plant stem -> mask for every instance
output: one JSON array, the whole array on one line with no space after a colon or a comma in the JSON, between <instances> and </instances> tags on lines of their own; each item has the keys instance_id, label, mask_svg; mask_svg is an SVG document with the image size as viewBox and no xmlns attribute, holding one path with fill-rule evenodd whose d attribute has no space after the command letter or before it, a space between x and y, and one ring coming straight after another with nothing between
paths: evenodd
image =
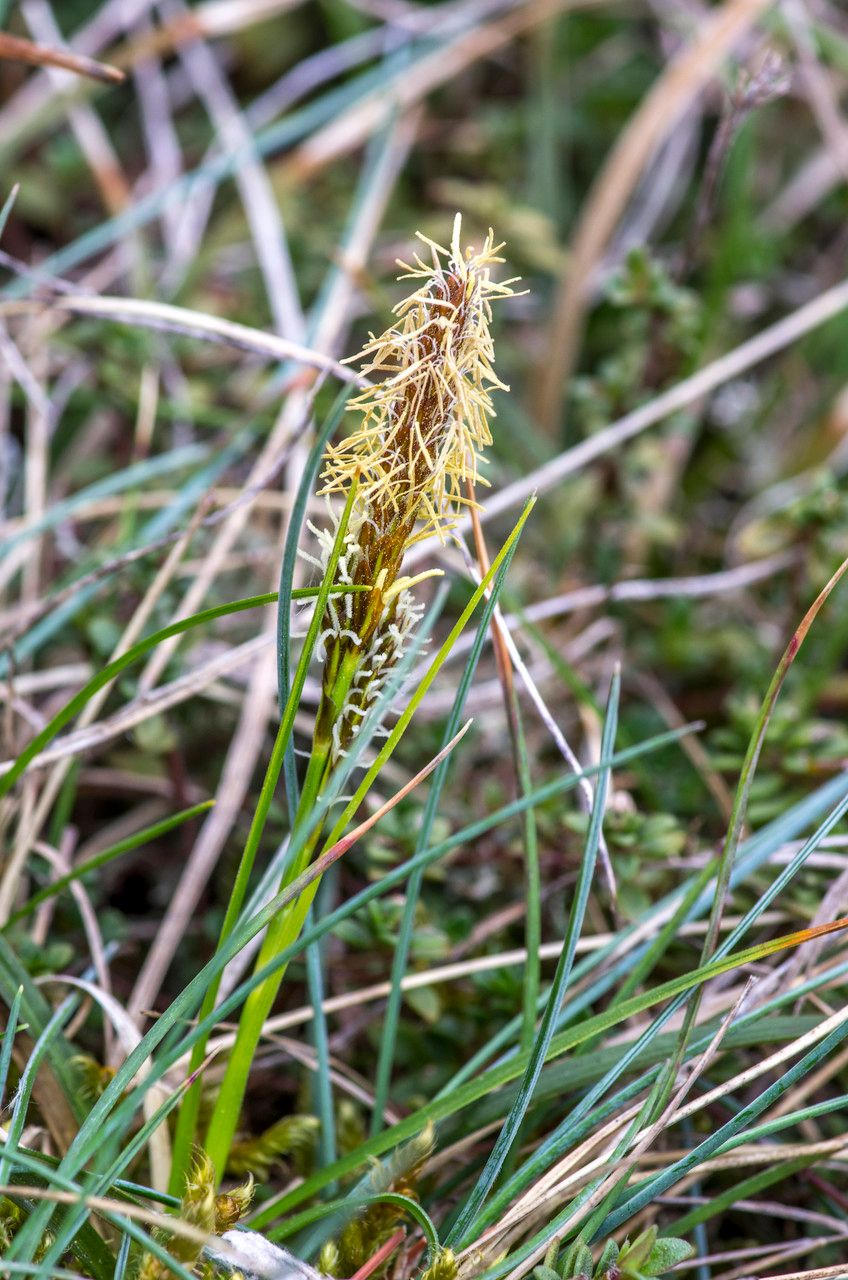
<instances>
[{"instance_id":1,"label":"plant stem","mask_svg":"<svg viewBox=\"0 0 848 1280\"><path fill-rule=\"evenodd\" d=\"M260 795L219 936L219 948L234 928L243 904L259 843L284 761L289 734L289 728L283 719L279 727ZM174 1139L169 1189L171 1194L181 1196L195 1138L203 1083L198 1077L188 1090L179 1112ZM212 982L206 992L199 1014L201 1020L214 1009L220 983L220 977ZM189 1073L199 1071L205 1057L206 1041L205 1037L194 1046L190 1061Z\"/></svg>"},{"instance_id":2,"label":"plant stem","mask_svg":"<svg viewBox=\"0 0 848 1280\"><path fill-rule=\"evenodd\" d=\"M243 1008L236 1037L206 1134L205 1147L219 1178L223 1177L238 1123L250 1070L263 1027L274 1003L287 968L283 966L250 993ZM316 880L302 895L270 923L256 962L255 971L260 970L282 950L297 939L320 881ZM316 743L309 764L295 824L296 829L315 803L329 754L329 744ZM308 863L321 834L320 824L309 837L281 883L281 889L297 877Z\"/></svg>"},{"instance_id":3,"label":"plant stem","mask_svg":"<svg viewBox=\"0 0 848 1280\"><path fill-rule=\"evenodd\" d=\"M283 966L250 993L243 1008L235 1041L207 1131L205 1147L220 1180L223 1176L236 1131L250 1071L262 1030L279 991L287 966ZM323 691L316 722L316 732L293 827L292 844L297 848L297 840L318 799L332 761L332 727L344 704L357 667L358 653L349 651L338 664L334 683ZM258 972L298 937L320 882L320 877L269 924L254 970ZM309 863L322 835L324 824L323 819L306 838L279 885L280 891L296 879ZM278 779L284 748L275 774Z\"/></svg>"},{"instance_id":4,"label":"plant stem","mask_svg":"<svg viewBox=\"0 0 848 1280\"><path fill-rule=\"evenodd\" d=\"M286 759L296 712L326 604L332 590L336 569L357 489L356 480L351 486L337 530L334 545L328 561L324 578L318 589L315 606L293 682L284 706L268 766L219 937L218 950L223 945L235 926L243 906L253 866L282 769ZM175 1136L169 1185L170 1194L181 1196L195 1138L201 1097L201 1083L198 1078L192 1085L180 1110ZM211 1013L215 1005L221 977L212 982L204 997L200 1012L201 1020ZM195 1046L190 1061L190 1072L198 1072L205 1057L207 1037L202 1037ZM321 736L316 732L316 744L309 764L313 775L319 766L314 761ZM293 838L297 831L299 816L306 811L301 800L293 826ZM217 1178L223 1177L224 1168L216 1166ZM317 789L321 773L310 782ZM328 734L325 760L330 751Z\"/></svg>"}]
</instances>

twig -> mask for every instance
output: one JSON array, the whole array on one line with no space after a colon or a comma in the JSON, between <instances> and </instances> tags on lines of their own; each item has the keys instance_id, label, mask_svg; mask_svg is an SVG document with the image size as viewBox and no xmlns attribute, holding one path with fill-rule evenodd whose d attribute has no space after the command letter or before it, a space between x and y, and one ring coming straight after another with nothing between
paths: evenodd
<instances>
[{"instance_id":1,"label":"twig","mask_svg":"<svg viewBox=\"0 0 848 1280\"><path fill-rule=\"evenodd\" d=\"M366 380L331 358L306 346L275 335L212 315L169 304L139 298L79 295L75 296L57 296L49 300L17 300L0 302L0 315L11 316L57 311L86 316L209 340L276 361L295 361L332 374L344 382L365 386Z\"/></svg>"},{"instance_id":2,"label":"twig","mask_svg":"<svg viewBox=\"0 0 848 1280\"><path fill-rule=\"evenodd\" d=\"M125 78L125 72L114 66L99 62L72 51L53 48L4 32L0 32L0 59L4 59L26 63L34 66L47 66L59 68L102 82L113 84L121 83Z\"/></svg>"}]
</instances>

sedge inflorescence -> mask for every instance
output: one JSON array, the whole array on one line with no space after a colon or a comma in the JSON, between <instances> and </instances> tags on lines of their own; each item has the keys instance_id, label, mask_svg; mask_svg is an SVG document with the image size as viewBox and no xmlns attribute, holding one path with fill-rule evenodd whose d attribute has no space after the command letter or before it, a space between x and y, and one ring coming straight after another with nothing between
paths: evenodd
<instances>
[{"instance_id":1,"label":"sedge inflorescence","mask_svg":"<svg viewBox=\"0 0 848 1280\"><path fill-rule=\"evenodd\" d=\"M362 416L358 429L344 441L327 449L322 477L324 495L347 493L356 482L356 494L337 569L336 582L369 590L337 596L328 603L320 640L324 663L323 695L318 730L331 738L333 756L343 754L395 668L423 611L410 588L435 569L408 579L400 573L407 547L432 532L443 538L467 497L467 484L479 482L484 448L491 442L492 390L507 389L494 372L491 330L491 301L512 295L511 282L497 283L490 270L503 262L491 230L479 251L461 249L461 220L457 214L449 249L419 234L431 257L428 263L416 254L412 264L402 263L403 278L421 282L395 309L396 322L377 338L371 335L361 354L364 375L374 379L349 406ZM322 569L327 567L338 528L336 516L327 530L316 529Z\"/></svg>"},{"instance_id":2,"label":"sedge inflorescence","mask_svg":"<svg viewBox=\"0 0 848 1280\"><path fill-rule=\"evenodd\" d=\"M155 1234L172 1259L186 1267L190 1267L205 1280L214 1280L220 1273L214 1265L201 1259L205 1236L211 1238L222 1235L233 1227L249 1209L253 1196L253 1177L243 1185L223 1194L216 1193L215 1171L207 1155L198 1149L187 1174L185 1189L180 1203L179 1216L182 1222L196 1229L192 1235L159 1231ZM155 1252L144 1251L136 1271L137 1280L166 1280L174 1274L173 1268ZM232 1274L228 1268L227 1275L232 1279Z\"/></svg>"}]
</instances>

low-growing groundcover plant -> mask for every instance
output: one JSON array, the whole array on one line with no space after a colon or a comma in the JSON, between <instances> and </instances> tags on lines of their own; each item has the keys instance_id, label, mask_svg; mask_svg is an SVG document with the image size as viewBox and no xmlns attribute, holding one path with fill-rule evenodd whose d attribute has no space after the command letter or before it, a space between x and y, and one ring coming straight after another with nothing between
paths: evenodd
<instances>
[{"instance_id":1,"label":"low-growing groundcover plant","mask_svg":"<svg viewBox=\"0 0 848 1280\"><path fill-rule=\"evenodd\" d=\"M619 922L602 867L605 818L615 775L680 742L687 726L624 745L617 734L621 676L615 671L598 719L598 758L534 788L516 683L530 676L513 663L498 605L531 515L531 499L489 564L478 499L496 392L506 392L494 371L491 302L512 296L492 232L477 250L464 246L459 217L447 248L422 237L430 258L407 269L415 290L395 308L396 323L366 346L363 388L328 411L308 460L288 528L277 603L280 708L274 743L211 955L139 1037L91 974L37 983L13 929L0 936L0 987L6 1012L0 1071L6 1106L0 1155L0 1231L7 1274L106 1277L298 1275L425 1277L429 1280L534 1275L540 1280L632 1280L663 1275L695 1254L698 1228L734 1198L757 1197L789 1173L840 1155L844 1140L827 1128L847 1098L816 1089L848 1034L848 1016L823 1002L845 967L824 941L848 924L835 910L800 930L753 936L763 917L848 810L848 792L841 774L749 836L745 827L757 762L782 682L843 569L838 570L798 625L752 727L723 845L635 922ZM510 1016L457 1068L426 1072L398 1110L388 1104L401 1032L399 1010L424 875L450 855L519 817L528 945ZM385 1015L374 1048L375 1089L330 1056L320 1017L321 939L393 890L404 894ZM436 819L453 754L467 729L464 706L483 647L495 643L510 714L517 796L475 820L438 829ZM298 1110L261 1128L253 1121L273 1008L296 963L305 959L313 999L315 1090L303 1089ZM568 794L587 803L578 862L560 901L561 937L551 982L539 983L538 925L543 894L535 810ZM103 687L171 637L270 602L260 596L228 601L147 634L106 665L31 740L0 780L3 795L20 797L18 822L27 822L26 782L32 762ZM323 884L376 822L426 786L410 856L363 886L349 886L315 910ZM453 651L464 656L440 743L401 787L392 769L394 754ZM196 806L123 838L32 894L18 894L7 924L14 927L80 878L198 814ZM450 563L467 522L475 534L476 576L449 608L439 566L416 559L421 547ZM84 998L97 1000L124 1036L115 1065L84 1054ZM726 891L788 845L790 858L741 916L725 920ZM307 761L301 766L294 749L295 720L307 681L317 671L319 694ZM590 912L607 912L614 927L587 956L580 946ZM460 1001L432 1024L461 1044L465 1014ZM265 831L284 799L285 840L271 860ZM825 1136L806 1147L782 1142L787 1130L817 1122ZM818 949L804 966L764 962L816 939ZM314 485L328 503L325 523L302 521ZM696 1183L703 1190L684 1213L673 1193ZM293 587L299 552L313 571L311 585ZM340 1078L359 1105L351 1115L332 1091ZM260 938L252 967L226 970ZM700 950L691 950L687 928L703 920ZM347 408L358 425L332 443ZM823 993L814 1014L798 1003L810 993ZM758 1051L741 1067L732 1052L752 1045Z\"/></svg>"}]
</instances>

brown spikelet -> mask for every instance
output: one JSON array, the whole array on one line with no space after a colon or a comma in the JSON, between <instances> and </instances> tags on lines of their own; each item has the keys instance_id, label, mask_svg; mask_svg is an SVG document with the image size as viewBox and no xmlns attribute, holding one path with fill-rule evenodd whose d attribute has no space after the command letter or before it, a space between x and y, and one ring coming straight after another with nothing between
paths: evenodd
<instances>
[{"instance_id":1,"label":"brown spikelet","mask_svg":"<svg viewBox=\"0 0 848 1280\"><path fill-rule=\"evenodd\" d=\"M253 1176L249 1174L246 1182L239 1187L217 1195L215 1201L215 1231L219 1236L234 1227L248 1211L253 1199L255 1184Z\"/></svg>"}]
</instances>

